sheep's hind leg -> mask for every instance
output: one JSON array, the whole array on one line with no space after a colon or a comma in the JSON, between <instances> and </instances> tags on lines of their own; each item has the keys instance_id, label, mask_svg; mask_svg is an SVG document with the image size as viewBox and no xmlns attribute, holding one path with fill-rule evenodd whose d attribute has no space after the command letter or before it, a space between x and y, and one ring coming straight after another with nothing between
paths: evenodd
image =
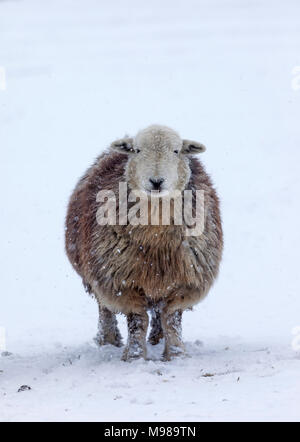
<instances>
[{"instance_id":1,"label":"sheep's hind leg","mask_svg":"<svg viewBox=\"0 0 300 442\"><path fill-rule=\"evenodd\" d=\"M163 356L163 360L170 360L176 356L182 356L185 352L183 343L182 338L182 311L178 310L169 314L167 310L163 310L162 315L162 325L164 333L165 339L165 348Z\"/></svg>"},{"instance_id":2,"label":"sheep's hind leg","mask_svg":"<svg viewBox=\"0 0 300 442\"><path fill-rule=\"evenodd\" d=\"M161 314L160 309L158 306L154 306L151 310L151 329L148 340L150 344L154 345L158 344L163 337L163 331L161 321Z\"/></svg>"},{"instance_id":3,"label":"sheep's hind leg","mask_svg":"<svg viewBox=\"0 0 300 442\"><path fill-rule=\"evenodd\" d=\"M123 345L122 343L122 339L117 323L116 315L109 310L105 307L104 307L99 304L99 313L98 332L94 340L100 346L104 345L109 344L119 347Z\"/></svg>"},{"instance_id":4,"label":"sheep's hind leg","mask_svg":"<svg viewBox=\"0 0 300 442\"><path fill-rule=\"evenodd\" d=\"M146 337L148 325L148 315L146 311L142 314L130 313L127 315L128 333L128 341L122 357L122 361L129 361L135 359L142 358L146 359Z\"/></svg>"}]
</instances>

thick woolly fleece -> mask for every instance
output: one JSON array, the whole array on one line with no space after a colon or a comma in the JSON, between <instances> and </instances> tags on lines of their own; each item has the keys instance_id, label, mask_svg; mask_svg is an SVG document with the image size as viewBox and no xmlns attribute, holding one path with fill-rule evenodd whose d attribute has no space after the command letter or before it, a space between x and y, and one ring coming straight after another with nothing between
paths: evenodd
<instances>
[{"instance_id":1,"label":"thick woolly fleece","mask_svg":"<svg viewBox=\"0 0 300 442\"><path fill-rule=\"evenodd\" d=\"M71 197L66 222L66 250L71 263L82 278L85 286L89 292L94 294L100 306L113 313L122 313L130 317L134 314L141 315L141 331L147 327L145 312L155 306L157 314L159 305L162 316L166 316L165 320L151 321L156 329L150 335L153 343L158 342L163 333L162 328L165 322L165 330L172 334L172 328L167 325L171 319L167 317L178 311L190 308L204 298L217 276L222 253L223 243L219 201L210 179L199 160L193 157L184 158L177 168L189 166L189 179L184 188L193 190L193 197L196 190L203 190L205 215L204 232L199 236L185 236L185 226L172 225L98 225L96 215L99 205L96 200L97 193L101 190L112 190L118 198L120 182L133 180L138 183L139 168L134 166L134 171L129 167L131 156L110 150L101 155L78 183ZM104 314L106 325L117 330L113 319L109 322ZM120 338L116 336L116 345L120 345ZM143 350L137 350L137 354L145 355ZM132 342L136 342L136 338L131 338ZM149 156L151 162L151 152Z\"/></svg>"}]
</instances>

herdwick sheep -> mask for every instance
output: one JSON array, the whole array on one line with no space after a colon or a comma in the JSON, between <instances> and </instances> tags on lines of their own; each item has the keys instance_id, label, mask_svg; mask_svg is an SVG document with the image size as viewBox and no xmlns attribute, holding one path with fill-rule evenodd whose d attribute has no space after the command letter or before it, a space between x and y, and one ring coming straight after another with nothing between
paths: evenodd
<instances>
[{"instance_id":1,"label":"herdwick sheep","mask_svg":"<svg viewBox=\"0 0 300 442\"><path fill-rule=\"evenodd\" d=\"M146 356L146 338L148 326L148 310L152 313L149 341L153 345L165 338L164 360L170 360L173 356L185 354L181 334L182 312L196 304L205 297L217 276L222 255L223 239L218 197L202 164L193 156L204 151L205 147L200 143L182 139L175 131L163 126L153 125L141 131L133 138L126 137L112 143L109 150L102 154L79 181L70 199L66 221L66 252L73 267L81 277L86 290L94 295L99 305L99 331L96 338L98 345L110 344L121 347L122 341L115 314L122 313L127 316L128 330L128 340L122 359L129 360ZM203 216L203 227L200 233L187 235L187 229L192 226L183 218L182 224L175 222L176 214L183 213L184 193L188 189L192 194L192 210L194 215L196 208L196 191L202 191L201 212ZM115 208L117 216L123 209L119 203L120 183L125 186L128 217L125 223L116 216L116 222L98 223L99 207ZM136 195L145 195L148 210L147 221L156 210L159 214L157 223L130 223L129 211L142 199L130 197L130 192ZM170 222L164 224L161 213L163 201L169 198ZM103 199L97 195L103 190L114 196L108 205L109 198ZM170 197L176 190L183 205L174 207L176 198ZM152 210L153 201L159 202L156 209Z\"/></svg>"}]
</instances>

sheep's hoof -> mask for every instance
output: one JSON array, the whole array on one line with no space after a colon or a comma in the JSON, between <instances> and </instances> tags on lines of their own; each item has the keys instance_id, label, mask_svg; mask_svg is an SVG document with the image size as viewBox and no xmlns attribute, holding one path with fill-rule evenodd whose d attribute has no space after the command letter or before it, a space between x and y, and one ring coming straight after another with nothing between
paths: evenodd
<instances>
[{"instance_id":1,"label":"sheep's hoof","mask_svg":"<svg viewBox=\"0 0 300 442\"><path fill-rule=\"evenodd\" d=\"M146 359L146 350L144 349L145 348L133 346L135 347L130 347L126 346L122 356L122 361L129 362L134 360L141 359L141 358Z\"/></svg>"},{"instance_id":2,"label":"sheep's hoof","mask_svg":"<svg viewBox=\"0 0 300 442\"><path fill-rule=\"evenodd\" d=\"M184 346L183 344L179 346L171 346L165 349L165 350L162 357L162 361L166 361L164 362L170 361L175 358L181 357L185 357L186 355Z\"/></svg>"},{"instance_id":3,"label":"sheep's hoof","mask_svg":"<svg viewBox=\"0 0 300 442\"><path fill-rule=\"evenodd\" d=\"M95 338L94 337L94 341L98 347L110 344L116 347L122 347L123 345L122 339L121 335L119 331L117 331L113 334L111 334L104 336L101 334L97 334Z\"/></svg>"}]
</instances>

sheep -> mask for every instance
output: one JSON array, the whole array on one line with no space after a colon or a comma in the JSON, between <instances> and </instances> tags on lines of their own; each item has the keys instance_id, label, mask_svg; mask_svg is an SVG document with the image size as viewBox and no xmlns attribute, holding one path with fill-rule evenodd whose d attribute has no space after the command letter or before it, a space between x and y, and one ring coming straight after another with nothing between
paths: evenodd
<instances>
[{"instance_id":1,"label":"sheep","mask_svg":"<svg viewBox=\"0 0 300 442\"><path fill-rule=\"evenodd\" d=\"M100 155L79 181L70 199L67 213L65 243L67 255L73 267L80 276L87 291L97 299L99 307L99 326L96 341L99 345L111 344L118 347L122 345L122 338L117 323L116 314L121 313L127 316L128 338L122 357L123 361L146 357L146 339L149 319L147 311L151 312L151 329L148 340L153 346L165 338L163 359L168 361L176 356L185 355L181 324L183 311L190 309L205 297L217 276L222 255L223 237L218 197L210 179L201 163L194 155L205 151L204 144L181 139L177 132L164 126L153 125L141 131L133 138L127 136L112 143L109 149ZM98 193L104 191L113 192L116 212L122 212L117 198L120 193L120 183L126 187L126 201L129 208L134 206L128 195L133 191L142 193L150 205L150 215L152 201L159 201L159 208L166 197L176 191L182 201L186 190L192 191L192 209L195 214L195 191L202 191L204 224L201 234L187 235L187 222L183 221L181 225L174 222L176 211L172 198L170 204L170 224L163 224L161 216L155 225L134 224L121 222L101 224L97 221L98 210L105 203L99 204Z\"/></svg>"}]
</instances>

